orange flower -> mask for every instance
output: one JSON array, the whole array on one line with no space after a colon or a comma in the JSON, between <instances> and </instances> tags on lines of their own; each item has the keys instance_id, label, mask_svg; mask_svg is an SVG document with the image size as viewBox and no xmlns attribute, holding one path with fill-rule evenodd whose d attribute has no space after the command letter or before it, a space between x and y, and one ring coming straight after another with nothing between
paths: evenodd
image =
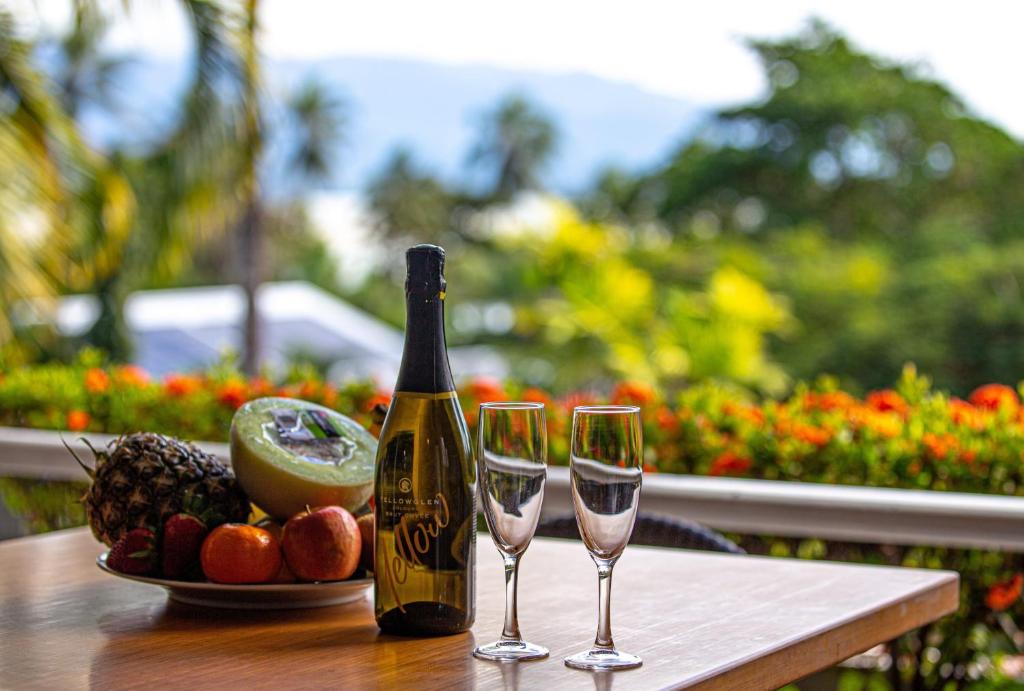
<instances>
[{"instance_id":1,"label":"orange flower","mask_svg":"<svg viewBox=\"0 0 1024 691\"><path fill-rule=\"evenodd\" d=\"M977 431L983 429L986 423L986 410L977 408L969 403L957 398L952 398L949 403L949 410L952 421L956 424L968 427Z\"/></svg>"},{"instance_id":2,"label":"orange flower","mask_svg":"<svg viewBox=\"0 0 1024 691\"><path fill-rule=\"evenodd\" d=\"M652 464L644 463L642 469L643 473L657 473L658 471L656 467Z\"/></svg>"},{"instance_id":3,"label":"orange flower","mask_svg":"<svg viewBox=\"0 0 1024 691\"><path fill-rule=\"evenodd\" d=\"M714 459L709 469L708 474L714 476L731 475L729 476L744 475L752 466L752 461L747 458L738 455L730 451L726 451Z\"/></svg>"},{"instance_id":4,"label":"orange flower","mask_svg":"<svg viewBox=\"0 0 1024 691\"><path fill-rule=\"evenodd\" d=\"M627 381L618 383L611 394L611 403L618 405L626 404L641 405L646 405L656 400L657 395L654 389L650 386L641 382L634 382Z\"/></svg>"},{"instance_id":5,"label":"orange flower","mask_svg":"<svg viewBox=\"0 0 1024 691\"><path fill-rule=\"evenodd\" d=\"M870 392L865 400L867 406L879 412L896 412L904 417L909 411L909 405L899 393L890 389Z\"/></svg>"},{"instance_id":6,"label":"orange flower","mask_svg":"<svg viewBox=\"0 0 1024 691\"><path fill-rule=\"evenodd\" d=\"M66 422L67 428L71 431L81 431L86 430L91 421L91 417L87 412L80 410L72 410L67 413Z\"/></svg>"},{"instance_id":7,"label":"orange flower","mask_svg":"<svg viewBox=\"0 0 1024 691\"><path fill-rule=\"evenodd\" d=\"M541 403L550 408L553 402L551 398L547 393L540 389L531 387L523 390L521 394L521 399L524 401Z\"/></svg>"},{"instance_id":8,"label":"orange flower","mask_svg":"<svg viewBox=\"0 0 1024 691\"><path fill-rule=\"evenodd\" d=\"M815 409L825 411L840 410L844 410L856 405L856 400L844 391L830 391L828 392L809 392L804 395L803 404L806 409Z\"/></svg>"},{"instance_id":9,"label":"orange flower","mask_svg":"<svg viewBox=\"0 0 1024 691\"><path fill-rule=\"evenodd\" d=\"M976 451L971 449L967 449L960 452L959 458L963 463L969 464L973 463L976 459L977 455Z\"/></svg>"},{"instance_id":10,"label":"orange flower","mask_svg":"<svg viewBox=\"0 0 1024 691\"><path fill-rule=\"evenodd\" d=\"M274 386L270 381L263 377L255 377L249 381L249 388L253 395L259 397L271 395L274 391Z\"/></svg>"},{"instance_id":11,"label":"orange flower","mask_svg":"<svg viewBox=\"0 0 1024 691\"><path fill-rule=\"evenodd\" d=\"M96 394L105 392L109 387L109 376L105 371L99 368L91 368L86 371L84 379L84 384L86 389L89 393Z\"/></svg>"},{"instance_id":12,"label":"orange flower","mask_svg":"<svg viewBox=\"0 0 1024 691\"><path fill-rule=\"evenodd\" d=\"M759 408L755 406L747 404L738 404L731 402L726 402L723 406L722 410L724 414L738 418L759 426L763 424L765 420L764 412Z\"/></svg>"},{"instance_id":13,"label":"orange flower","mask_svg":"<svg viewBox=\"0 0 1024 691\"><path fill-rule=\"evenodd\" d=\"M321 392L321 400L322 404L328 407L334 408L338 404L339 394L337 388L333 385L324 382Z\"/></svg>"},{"instance_id":14,"label":"orange flower","mask_svg":"<svg viewBox=\"0 0 1024 691\"><path fill-rule=\"evenodd\" d=\"M880 412L874 409L866 407L859 407L850 411L850 419L854 424L867 429L880 436L891 439L899 435L902 430L903 420L899 415L893 412Z\"/></svg>"},{"instance_id":15,"label":"orange flower","mask_svg":"<svg viewBox=\"0 0 1024 691\"><path fill-rule=\"evenodd\" d=\"M581 406L592 405L596 402L596 397L592 394L588 392L573 392L563 397L560 402L561 405L566 412L572 413L575 407Z\"/></svg>"},{"instance_id":16,"label":"orange flower","mask_svg":"<svg viewBox=\"0 0 1024 691\"><path fill-rule=\"evenodd\" d=\"M149 374L141 367L136 365L121 365L115 371L115 378L120 382L130 386L142 387L148 384L150 380Z\"/></svg>"},{"instance_id":17,"label":"orange flower","mask_svg":"<svg viewBox=\"0 0 1024 691\"><path fill-rule=\"evenodd\" d=\"M165 377L164 382L164 390L168 395L176 397L184 397L192 394L201 388L202 382L198 377L190 375L174 374L170 374Z\"/></svg>"},{"instance_id":18,"label":"orange flower","mask_svg":"<svg viewBox=\"0 0 1024 691\"><path fill-rule=\"evenodd\" d=\"M820 447L827 445L831 440L832 434L829 430L816 426L799 423L793 423L791 430L792 435L797 439L804 442Z\"/></svg>"},{"instance_id":19,"label":"orange flower","mask_svg":"<svg viewBox=\"0 0 1024 691\"><path fill-rule=\"evenodd\" d=\"M218 401L226 406L233 408L237 408L247 401L247 390L244 382L236 379L232 379L227 381L218 388L217 395Z\"/></svg>"},{"instance_id":20,"label":"orange flower","mask_svg":"<svg viewBox=\"0 0 1024 691\"><path fill-rule=\"evenodd\" d=\"M675 415L671 409L666 406L660 406L655 413L655 421L658 427L664 432L671 433L677 430L679 426L679 418Z\"/></svg>"},{"instance_id":21,"label":"orange flower","mask_svg":"<svg viewBox=\"0 0 1024 691\"><path fill-rule=\"evenodd\" d=\"M993 611L1002 611L1009 608L1020 598L1022 590L1024 587L1024 575L1017 573L1008 581L997 583L991 586L986 594L985 601L986 605Z\"/></svg>"},{"instance_id":22,"label":"orange flower","mask_svg":"<svg viewBox=\"0 0 1024 691\"><path fill-rule=\"evenodd\" d=\"M950 452L958 450L958 443L956 437L951 434L945 434L939 435L932 433L925 433L922 437L922 443L927 449L930 454L936 459L942 459L947 457Z\"/></svg>"},{"instance_id":23,"label":"orange flower","mask_svg":"<svg viewBox=\"0 0 1024 691\"><path fill-rule=\"evenodd\" d=\"M298 390L299 398L306 399L312 399L317 397L320 392L320 386L318 382L311 380L303 380L299 386Z\"/></svg>"},{"instance_id":24,"label":"orange flower","mask_svg":"<svg viewBox=\"0 0 1024 691\"><path fill-rule=\"evenodd\" d=\"M1015 411L1019 406L1020 401L1015 390L1006 385L993 383L981 386L971 393L968 400L974 405L980 408L992 410L999 410L1005 407Z\"/></svg>"},{"instance_id":25,"label":"orange flower","mask_svg":"<svg viewBox=\"0 0 1024 691\"><path fill-rule=\"evenodd\" d=\"M476 377L470 384L468 388L470 394L478 403L506 400L506 394L501 384L498 380L487 377Z\"/></svg>"},{"instance_id":26,"label":"orange flower","mask_svg":"<svg viewBox=\"0 0 1024 691\"><path fill-rule=\"evenodd\" d=\"M386 408L390 406L391 400L391 395L385 392L379 391L377 393L367 399L362 405L364 412L370 412L378 405L382 405Z\"/></svg>"}]
</instances>

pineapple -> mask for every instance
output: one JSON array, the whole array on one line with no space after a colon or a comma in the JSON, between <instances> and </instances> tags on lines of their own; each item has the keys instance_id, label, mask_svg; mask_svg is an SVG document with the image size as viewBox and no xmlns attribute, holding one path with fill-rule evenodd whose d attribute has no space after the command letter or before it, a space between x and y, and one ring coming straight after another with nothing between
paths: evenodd
<instances>
[{"instance_id":1,"label":"pineapple","mask_svg":"<svg viewBox=\"0 0 1024 691\"><path fill-rule=\"evenodd\" d=\"M212 518L210 527L225 522L245 522L250 511L249 500L230 470L215 458L189 443L154 433L136 433L111 441L105 450L91 449L95 457L95 468L90 468L76 458L93 480L82 500L94 537L110 546L134 528L143 527L158 531L169 517L183 511L202 507L204 517Z\"/></svg>"}]
</instances>

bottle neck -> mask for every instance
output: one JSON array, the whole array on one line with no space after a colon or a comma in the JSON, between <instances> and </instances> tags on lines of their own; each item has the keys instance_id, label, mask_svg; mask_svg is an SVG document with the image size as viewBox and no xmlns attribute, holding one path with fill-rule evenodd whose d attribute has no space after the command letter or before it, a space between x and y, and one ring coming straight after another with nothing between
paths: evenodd
<instances>
[{"instance_id":1,"label":"bottle neck","mask_svg":"<svg viewBox=\"0 0 1024 691\"><path fill-rule=\"evenodd\" d=\"M447 355L444 327L444 301L439 294L422 291L415 291L406 293L407 314L404 350L395 392L440 393L455 390Z\"/></svg>"}]
</instances>

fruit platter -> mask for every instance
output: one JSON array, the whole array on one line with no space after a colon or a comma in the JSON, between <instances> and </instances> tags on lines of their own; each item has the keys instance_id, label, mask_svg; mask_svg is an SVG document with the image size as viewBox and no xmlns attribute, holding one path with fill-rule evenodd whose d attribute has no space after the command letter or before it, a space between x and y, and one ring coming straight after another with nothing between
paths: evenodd
<instances>
[{"instance_id":1,"label":"fruit platter","mask_svg":"<svg viewBox=\"0 0 1024 691\"><path fill-rule=\"evenodd\" d=\"M372 486L376 439L360 425L333 410L304 401L280 397L253 400L238 409L231 427L231 468L191 443L148 431L123 436L102 449L93 449L93 466L75 456L93 481L82 500L93 535L110 548L97 557L98 568L113 576L164 588L172 600L192 605L246 609L283 609L334 605L366 598L372 584L373 548Z\"/></svg>"}]
</instances>

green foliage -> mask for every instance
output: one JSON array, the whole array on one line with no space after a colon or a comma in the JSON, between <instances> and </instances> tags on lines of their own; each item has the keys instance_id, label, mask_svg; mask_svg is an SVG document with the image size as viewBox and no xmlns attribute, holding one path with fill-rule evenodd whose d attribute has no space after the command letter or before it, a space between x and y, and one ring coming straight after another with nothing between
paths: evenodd
<instances>
[{"instance_id":1,"label":"green foliage","mask_svg":"<svg viewBox=\"0 0 1024 691\"><path fill-rule=\"evenodd\" d=\"M850 387L879 387L896 376L905 361L914 361L934 374L940 386L964 393L983 381L1016 378L1024 362L1020 348L1022 259L1019 235L1024 225L1024 144L974 115L953 93L918 70L864 54L822 23L814 23L798 37L749 43L762 63L771 90L764 100L718 113L700 138L683 145L663 168L632 178L609 170L584 202L584 209L635 224L656 223L676 238L676 248L712 265L742 256L751 275L790 300L796 327L772 343L771 353L794 378L811 378L824 371L839 375Z\"/></svg>"},{"instance_id":2,"label":"green foliage","mask_svg":"<svg viewBox=\"0 0 1024 691\"><path fill-rule=\"evenodd\" d=\"M516 313L515 338L529 344L529 357L545 357L558 368L556 378L546 383L562 389L590 382L627 377L670 385L717 376L769 391L779 392L787 385L785 375L764 356L764 335L782 329L790 319L785 306L759 283L732 265L722 265L692 287L661 284L644 259L647 243L616 226L583 222L569 206L556 206L553 228L511 235L498 241L504 259L503 268L488 275L498 285L520 287L506 296Z\"/></svg>"}]
</instances>

